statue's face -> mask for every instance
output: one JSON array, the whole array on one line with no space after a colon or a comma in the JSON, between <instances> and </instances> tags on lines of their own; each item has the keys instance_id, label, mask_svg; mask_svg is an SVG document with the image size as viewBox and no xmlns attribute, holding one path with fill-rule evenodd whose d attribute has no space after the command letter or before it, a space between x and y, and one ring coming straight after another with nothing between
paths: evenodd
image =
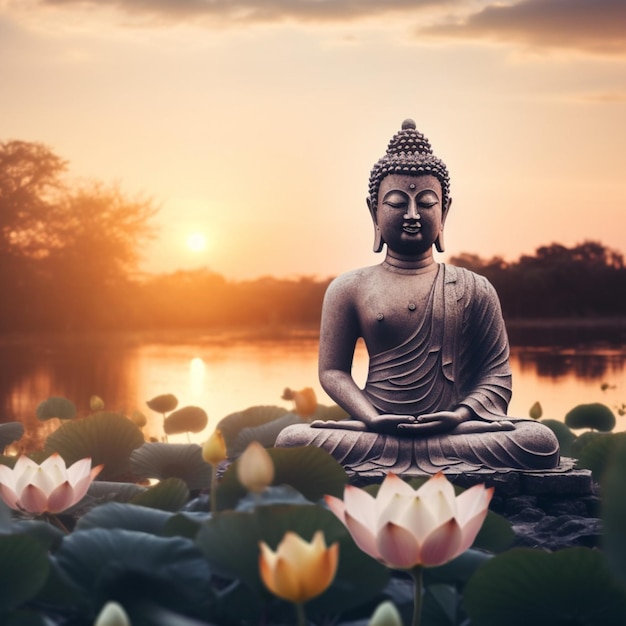
<instances>
[{"instance_id":1,"label":"statue's face","mask_svg":"<svg viewBox=\"0 0 626 626\"><path fill-rule=\"evenodd\" d=\"M441 231L447 207L442 206L442 189L439 180L432 175L411 176L407 175L391 174L383 179L379 189L377 205L374 218L380 229L382 237L390 250L402 254L414 255L422 253L430 248Z\"/></svg>"}]
</instances>

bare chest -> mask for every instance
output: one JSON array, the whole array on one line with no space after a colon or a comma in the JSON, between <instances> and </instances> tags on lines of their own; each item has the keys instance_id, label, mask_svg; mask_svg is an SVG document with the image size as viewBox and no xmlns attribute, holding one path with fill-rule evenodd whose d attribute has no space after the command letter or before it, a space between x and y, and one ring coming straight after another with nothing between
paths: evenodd
<instances>
[{"instance_id":1,"label":"bare chest","mask_svg":"<svg viewBox=\"0 0 626 626\"><path fill-rule=\"evenodd\" d=\"M371 355L397 346L411 336L430 309L432 298L432 293L436 272L423 275L408 275L385 272L384 274L376 276L368 284L364 284L357 305L357 312L362 333Z\"/></svg>"}]
</instances>

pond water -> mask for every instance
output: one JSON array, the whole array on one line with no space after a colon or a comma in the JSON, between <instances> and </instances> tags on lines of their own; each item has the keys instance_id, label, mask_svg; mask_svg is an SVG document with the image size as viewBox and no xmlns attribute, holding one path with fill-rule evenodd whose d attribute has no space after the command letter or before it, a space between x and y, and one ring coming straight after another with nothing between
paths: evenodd
<instances>
[{"instance_id":1,"label":"pond water","mask_svg":"<svg viewBox=\"0 0 626 626\"><path fill-rule=\"evenodd\" d=\"M88 415L90 395L97 395L104 400L106 409L130 414L137 409L148 417L146 435L162 439L162 417L146 407L146 401L159 394L172 393L179 399L179 407L190 405L202 407L209 414L209 423L204 432L192 435L192 441L203 442L222 417L254 405L277 405L292 408L292 403L281 399L284 388L313 387L321 404L333 403L322 390L317 379L317 339L308 335L279 340L235 338L189 332L185 334L149 337L107 336L71 337L6 337L0 341L0 421L23 421L28 432L20 444L30 449L40 445L48 434L59 425L56 419L42 423L35 418L37 404L50 396L63 396L75 402L80 415ZM539 400L545 417L562 419L568 410L581 403L602 402L614 409L626 402L626 346L585 345L572 349L553 347L512 347L511 361L514 385L509 415L526 417L532 404ZM364 383L367 366L367 355L363 346L359 346L355 357L354 375L360 385ZM618 418L617 430L626 430L626 417ZM185 434L168 438L174 442L188 441Z\"/></svg>"}]
</instances>

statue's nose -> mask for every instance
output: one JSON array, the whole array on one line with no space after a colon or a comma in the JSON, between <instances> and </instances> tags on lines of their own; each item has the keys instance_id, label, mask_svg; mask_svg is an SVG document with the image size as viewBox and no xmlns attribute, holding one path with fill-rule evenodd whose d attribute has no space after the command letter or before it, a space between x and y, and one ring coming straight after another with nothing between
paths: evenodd
<instances>
[{"instance_id":1,"label":"statue's nose","mask_svg":"<svg viewBox=\"0 0 626 626\"><path fill-rule=\"evenodd\" d=\"M417 220L421 217L417 209L417 205L414 201L410 201L404 216L405 219L410 220Z\"/></svg>"}]
</instances>

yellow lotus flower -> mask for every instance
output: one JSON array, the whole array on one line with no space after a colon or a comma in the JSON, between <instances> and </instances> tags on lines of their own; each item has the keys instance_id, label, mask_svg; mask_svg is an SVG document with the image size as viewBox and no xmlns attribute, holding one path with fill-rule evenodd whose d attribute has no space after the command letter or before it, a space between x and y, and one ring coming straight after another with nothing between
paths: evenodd
<instances>
[{"instance_id":1,"label":"yellow lotus flower","mask_svg":"<svg viewBox=\"0 0 626 626\"><path fill-rule=\"evenodd\" d=\"M274 594L297 605L301 605L324 592L332 582L336 573L338 562L338 542L327 548L322 531L317 531L310 543L304 540L294 532L288 531L274 553L263 541L259 545L261 551L259 561L260 575L266 587Z\"/></svg>"},{"instance_id":2,"label":"yellow lotus flower","mask_svg":"<svg viewBox=\"0 0 626 626\"><path fill-rule=\"evenodd\" d=\"M91 468L91 458L80 459L68 468L60 454L54 453L39 465L26 456L20 456L13 469L0 464L0 496L8 506L14 509L36 514L46 513L59 513L74 505L83 498L92 482L102 469L103 465Z\"/></svg>"},{"instance_id":3,"label":"yellow lotus flower","mask_svg":"<svg viewBox=\"0 0 626 626\"><path fill-rule=\"evenodd\" d=\"M263 445L256 441L252 441L237 461L237 475L240 483L253 493L260 493L271 484L274 478L275 471L274 464L269 454Z\"/></svg>"},{"instance_id":4,"label":"yellow lotus flower","mask_svg":"<svg viewBox=\"0 0 626 626\"><path fill-rule=\"evenodd\" d=\"M216 465L227 458L227 450L224 438L220 430L216 429L206 442L202 445L202 456L204 460L212 465Z\"/></svg>"},{"instance_id":5,"label":"yellow lotus flower","mask_svg":"<svg viewBox=\"0 0 626 626\"><path fill-rule=\"evenodd\" d=\"M346 526L359 548L390 568L407 570L419 566L439 566L455 558L470 547L483 524L493 492L493 488L486 489L484 485L476 485L455 497L453 486L441 472L415 490L395 474L388 474L383 481L375 498L362 489L349 485L344 488L344 501L332 496L324 496L329 508Z\"/></svg>"}]
</instances>

